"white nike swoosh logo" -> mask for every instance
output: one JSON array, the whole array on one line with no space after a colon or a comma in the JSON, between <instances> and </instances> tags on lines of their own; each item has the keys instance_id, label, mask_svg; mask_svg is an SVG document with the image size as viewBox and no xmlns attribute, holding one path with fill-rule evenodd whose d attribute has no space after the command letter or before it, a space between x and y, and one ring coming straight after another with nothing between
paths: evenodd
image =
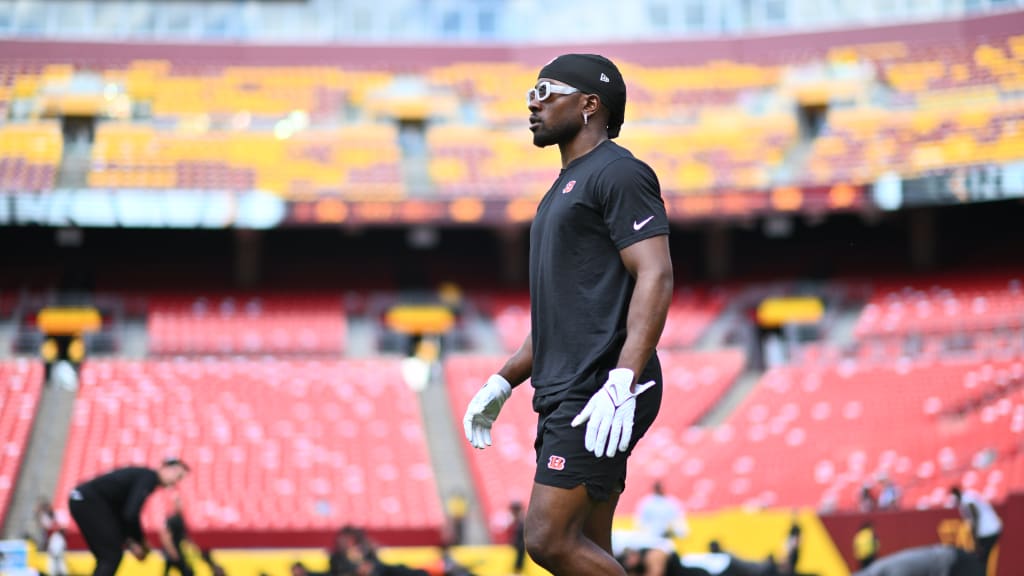
<instances>
[{"instance_id":1,"label":"white nike swoosh logo","mask_svg":"<svg viewBox=\"0 0 1024 576\"><path fill-rule=\"evenodd\" d=\"M641 229L655 217L652 215L640 222L634 221L633 226L634 230L637 231L641 230Z\"/></svg>"}]
</instances>

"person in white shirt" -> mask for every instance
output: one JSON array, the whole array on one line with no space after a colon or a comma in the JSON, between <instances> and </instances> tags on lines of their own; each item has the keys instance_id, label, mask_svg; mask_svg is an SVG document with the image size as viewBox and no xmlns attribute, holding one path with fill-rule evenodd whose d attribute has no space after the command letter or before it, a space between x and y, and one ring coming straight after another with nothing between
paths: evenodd
<instances>
[{"instance_id":1,"label":"person in white shirt","mask_svg":"<svg viewBox=\"0 0 1024 576\"><path fill-rule=\"evenodd\" d=\"M652 493L642 498L638 505L635 519L637 530L652 536L664 538L685 537L688 532L688 526L682 506L676 498L665 494L662 483L656 481L652 488Z\"/></svg>"},{"instance_id":2,"label":"person in white shirt","mask_svg":"<svg viewBox=\"0 0 1024 576\"><path fill-rule=\"evenodd\" d=\"M975 553L983 566L988 567L988 559L991 552L1002 532L1002 521L990 503L980 495L970 490L962 491L959 486L954 486L949 490L962 518L969 523L975 546Z\"/></svg>"},{"instance_id":3,"label":"person in white shirt","mask_svg":"<svg viewBox=\"0 0 1024 576\"><path fill-rule=\"evenodd\" d=\"M885 478L882 482L882 486L878 496L878 508L884 510L897 509L899 506L901 495L900 491L890 478Z\"/></svg>"},{"instance_id":4,"label":"person in white shirt","mask_svg":"<svg viewBox=\"0 0 1024 576\"><path fill-rule=\"evenodd\" d=\"M66 576L68 573L68 569L65 559L65 554L67 546L63 528L58 528L53 530L47 540L48 572L49 576Z\"/></svg>"}]
</instances>

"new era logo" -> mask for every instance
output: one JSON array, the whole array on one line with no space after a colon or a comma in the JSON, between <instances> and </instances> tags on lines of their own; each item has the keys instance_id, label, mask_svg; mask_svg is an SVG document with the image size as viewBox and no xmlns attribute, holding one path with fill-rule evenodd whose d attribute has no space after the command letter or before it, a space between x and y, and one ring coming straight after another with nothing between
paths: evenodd
<instances>
[{"instance_id":1,"label":"new era logo","mask_svg":"<svg viewBox=\"0 0 1024 576\"><path fill-rule=\"evenodd\" d=\"M610 81L609 77L606 74L602 73L601 73L600 77L600 81L607 83L611 82Z\"/></svg>"},{"instance_id":2,"label":"new era logo","mask_svg":"<svg viewBox=\"0 0 1024 576\"><path fill-rule=\"evenodd\" d=\"M547 465L549 469L560 471L564 469L566 461L564 457L553 455L549 457Z\"/></svg>"}]
</instances>

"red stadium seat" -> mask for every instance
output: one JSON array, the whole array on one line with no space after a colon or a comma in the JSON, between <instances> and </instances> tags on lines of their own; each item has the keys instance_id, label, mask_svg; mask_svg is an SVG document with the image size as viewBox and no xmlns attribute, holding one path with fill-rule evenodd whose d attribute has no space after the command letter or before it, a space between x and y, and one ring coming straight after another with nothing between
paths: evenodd
<instances>
[{"instance_id":1,"label":"red stadium seat","mask_svg":"<svg viewBox=\"0 0 1024 576\"><path fill-rule=\"evenodd\" d=\"M382 359L361 361L313 360L178 359L162 361L93 360L86 364L57 495L63 495L80 480L120 465L154 463L168 454L178 454L194 468L183 487L186 512L193 531L249 530L330 531L347 522L373 530L410 529L431 531L439 537L443 519L415 395L404 385L397 360ZM145 511L144 525L158 526L167 504L156 497Z\"/></svg>"},{"instance_id":2,"label":"red stadium seat","mask_svg":"<svg viewBox=\"0 0 1024 576\"><path fill-rule=\"evenodd\" d=\"M689 290L678 294L673 298L660 342L659 347L666 350L686 348L694 345L698 339L723 309L727 301L727 295L721 292L712 294L697 290ZM506 351L516 351L530 331L530 306L528 294L520 294L500 297L491 296L489 309Z\"/></svg>"},{"instance_id":3,"label":"red stadium seat","mask_svg":"<svg viewBox=\"0 0 1024 576\"><path fill-rule=\"evenodd\" d=\"M44 370L41 362L21 359L0 361L0 440L0 510L0 518L6 518L7 511L18 476L23 456L27 446L43 384Z\"/></svg>"},{"instance_id":4,"label":"red stadium seat","mask_svg":"<svg viewBox=\"0 0 1024 576\"><path fill-rule=\"evenodd\" d=\"M1024 412L1015 399L986 400L996 389L996 384L974 385L965 393L964 386L991 370L1008 375L1024 373L1019 359L1000 363L915 365L861 368L849 363L827 368L780 368L767 373L754 391L720 429L693 431L680 435L683 473L666 477L666 488L691 495L685 504L691 509L713 509L731 505L853 507L858 487L886 475L905 491L904 506L934 506L947 486L968 478L990 474L989 467L974 471L971 466L979 454L991 449L997 467L1005 466L1018 447ZM729 485L702 483L697 491L693 483L702 477L731 480ZM964 413L953 411L970 398L976 403ZM994 489L1001 498L1011 481ZM1024 478L1017 477L1011 482L1024 483Z\"/></svg>"},{"instance_id":5,"label":"red stadium seat","mask_svg":"<svg viewBox=\"0 0 1024 576\"><path fill-rule=\"evenodd\" d=\"M997 277L937 279L933 282L919 282L877 286L874 295L865 307L856 325L855 332L858 337L890 334L963 332L1024 327L1024 280L1016 277Z\"/></svg>"},{"instance_id":6,"label":"red stadium seat","mask_svg":"<svg viewBox=\"0 0 1024 576\"><path fill-rule=\"evenodd\" d=\"M156 297L151 300L148 318L150 351L155 354L339 354L344 348L346 326L344 306L340 296L287 296L277 295L255 296L214 295L207 297Z\"/></svg>"}]
</instances>

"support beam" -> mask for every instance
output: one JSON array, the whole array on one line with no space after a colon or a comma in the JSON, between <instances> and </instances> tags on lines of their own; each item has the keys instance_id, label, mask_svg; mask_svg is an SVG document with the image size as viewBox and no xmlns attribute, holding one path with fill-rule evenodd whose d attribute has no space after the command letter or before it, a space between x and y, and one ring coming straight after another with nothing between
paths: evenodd
<instances>
[{"instance_id":1,"label":"support beam","mask_svg":"<svg viewBox=\"0 0 1024 576\"><path fill-rule=\"evenodd\" d=\"M914 270L920 272L932 270L937 264L937 221L934 209L928 208L909 211L908 216L909 221L908 232L909 255L911 266Z\"/></svg>"},{"instance_id":2,"label":"support beam","mask_svg":"<svg viewBox=\"0 0 1024 576\"><path fill-rule=\"evenodd\" d=\"M705 277L712 282L718 282L727 279L732 271L731 232L724 223L711 223L706 230L705 239Z\"/></svg>"},{"instance_id":3,"label":"support beam","mask_svg":"<svg viewBox=\"0 0 1024 576\"><path fill-rule=\"evenodd\" d=\"M255 230L236 230L235 235L234 280L237 288L252 288L257 286L262 276L262 258L263 232Z\"/></svg>"}]
</instances>

